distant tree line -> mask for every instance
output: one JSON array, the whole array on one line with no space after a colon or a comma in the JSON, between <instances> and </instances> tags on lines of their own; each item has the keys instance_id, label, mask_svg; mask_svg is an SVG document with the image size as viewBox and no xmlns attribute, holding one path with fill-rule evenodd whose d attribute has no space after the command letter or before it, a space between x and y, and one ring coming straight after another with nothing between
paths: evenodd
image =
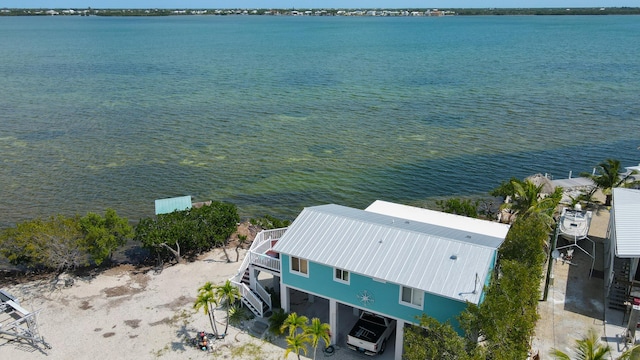
<instances>
[{"instance_id":1,"label":"distant tree line","mask_svg":"<svg viewBox=\"0 0 640 360\"><path fill-rule=\"evenodd\" d=\"M67 8L53 9L48 8L38 9L11 9L5 8L0 10L0 16L50 16L49 10L55 10L59 16L152 16L197 15L272 15L276 13L280 15L292 15L292 9L153 9L76 9L69 13ZM640 7L598 7L594 8L471 8L439 9L462 16L491 15L636 15L640 14ZM321 16L336 16L340 10L347 11L359 10L364 11L371 10L380 11L385 10L392 11L400 9L347 9L310 9L298 8L297 12L311 11L322 10ZM409 12L422 12L430 10L426 8L402 8Z\"/></svg>"},{"instance_id":2,"label":"distant tree line","mask_svg":"<svg viewBox=\"0 0 640 360\"><path fill-rule=\"evenodd\" d=\"M610 8L606 7L607 8L499 8L455 9L456 14L462 16L485 15L635 15L640 14L640 8L636 7L614 7Z\"/></svg>"}]
</instances>

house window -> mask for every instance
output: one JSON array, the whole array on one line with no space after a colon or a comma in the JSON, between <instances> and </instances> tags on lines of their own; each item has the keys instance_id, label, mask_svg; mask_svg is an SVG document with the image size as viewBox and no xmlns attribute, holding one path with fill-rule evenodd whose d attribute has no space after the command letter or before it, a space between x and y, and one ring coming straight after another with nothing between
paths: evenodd
<instances>
[{"instance_id":1,"label":"house window","mask_svg":"<svg viewBox=\"0 0 640 360\"><path fill-rule=\"evenodd\" d=\"M342 283L349 284L349 273L348 271L337 268L335 268L334 275L334 280Z\"/></svg>"},{"instance_id":2,"label":"house window","mask_svg":"<svg viewBox=\"0 0 640 360\"><path fill-rule=\"evenodd\" d=\"M401 304L421 309L423 308L423 296L424 292L420 290L414 289L409 287L401 286L400 302Z\"/></svg>"},{"instance_id":3,"label":"house window","mask_svg":"<svg viewBox=\"0 0 640 360\"><path fill-rule=\"evenodd\" d=\"M291 271L294 272L305 275L308 275L308 261L304 259L296 258L298 257L291 257Z\"/></svg>"}]
</instances>

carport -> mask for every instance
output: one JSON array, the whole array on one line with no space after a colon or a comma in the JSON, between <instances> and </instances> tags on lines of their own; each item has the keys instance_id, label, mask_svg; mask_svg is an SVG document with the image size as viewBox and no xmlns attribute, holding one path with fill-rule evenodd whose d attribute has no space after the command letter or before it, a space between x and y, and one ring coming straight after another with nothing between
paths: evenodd
<instances>
[{"instance_id":1,"label":"carport","mask_svg":"<svg viewBox=\"0 0 640 360\"><path fill-rule=\"evenodd\" d=\"M353 326L357 321L361 310L368 310L341 303L336 301L336 315L337 323L334 327L330 322L330 300L326 298L291 288L289 289L290 303L290 308L288 312L295 312L300 315L304 315L310 319L317 317L324 323L329 323L332 327L332 343L336 351L336 355L342 360L371 359L371 357L349 349L346 344L347 336ZM388 343L384 354L377 355L374 359L385 360L393 360L397 344L397 329L391 337Z\"/></svg>"}]
</instances>

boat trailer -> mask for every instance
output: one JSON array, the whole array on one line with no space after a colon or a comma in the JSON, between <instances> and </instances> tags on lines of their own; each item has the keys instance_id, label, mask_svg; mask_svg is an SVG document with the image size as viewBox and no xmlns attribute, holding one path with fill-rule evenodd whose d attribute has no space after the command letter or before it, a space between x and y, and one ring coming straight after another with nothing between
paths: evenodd
<instances>
[{"instance_id":1,"label":"boat trailer","mask_svg":"<svg viewBox=\"0 0 640 360\"><path fill-rule=\"evenodd\" d=\"M37 316L41 310L30 312L23 308L15 297L0 289L0 335L7 335L16 339L26 340L32 346L39 349L41 344L47 349L51 349L51 347L38 332Z\"/></svg>"}]
</instances>

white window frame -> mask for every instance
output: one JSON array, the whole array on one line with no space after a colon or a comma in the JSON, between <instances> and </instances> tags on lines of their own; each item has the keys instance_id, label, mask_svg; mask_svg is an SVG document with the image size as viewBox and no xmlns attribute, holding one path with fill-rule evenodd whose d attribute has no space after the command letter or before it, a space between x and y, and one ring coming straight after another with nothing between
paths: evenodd
<instances>
[{"instance_id":1,"label":"white window frame","mask_svg":"<svg viewBox=\"0 0 640 360\"><path fill-rule=\"evenodd\" d=\"M349 285L350 284L351 274L349 271L339 268L334 268L333 275L334 281L335 281L340 283ZM337 274L339 271L342 276L343 277L338 277ZM344 274L346 274L347 280L343 280Z\"/></svg>"},{"instance_id":2,"label":"white window frame","mask_svg":"<svg viewBox=\"0 0 640 360\"><path fill-rule=\"evenodd\" d=\"M407 306L415 308L421 310L423 310L424 302L424 291L417 289L405 286L400 285L399 298L399 303L405 306ZM411 290L411 302L405 302L403 299L403 291L405 288ZM413 301L415 300L415 296L419 293L416 292L420 292L421 303L417 306Z\"/></svg>"},{"instance_id":3,"label":"white window frame","mask_svg":"<svg viewBox=\"0 0 640 360\"><path fill-rule=\"evenodd\" d=\"M290 271L291 273L306 277L309 277L309 261L298 257L290 256L290 262L289 260L290 266ZM301 266L303 262L306 263L306 273L299 270L295 270L294 267L294 258L298 265L298 269L300 269L303 267Z\"/></svg>"}]
</instances>

